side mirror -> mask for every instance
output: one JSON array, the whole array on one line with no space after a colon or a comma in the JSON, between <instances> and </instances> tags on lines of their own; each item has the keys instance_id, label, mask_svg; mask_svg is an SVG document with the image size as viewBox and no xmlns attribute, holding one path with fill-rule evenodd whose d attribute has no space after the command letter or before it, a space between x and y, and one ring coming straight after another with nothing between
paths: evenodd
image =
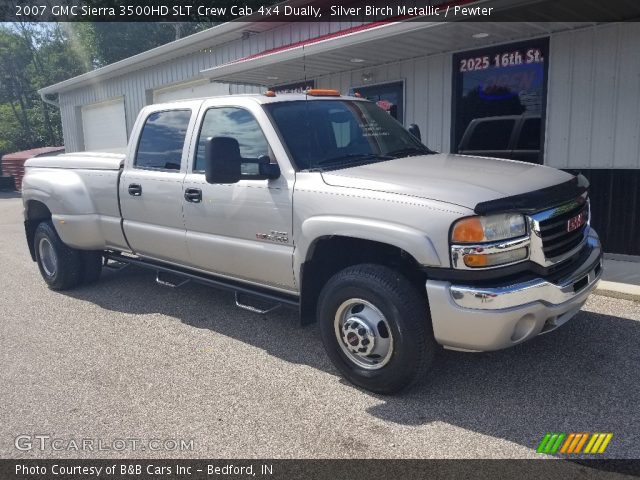
<instances>
[{"instance_id":1,"label":"side mirror","mask_svg":"<svg viewBox=\"0 0 640 480\"><path fill-rule=\"evenodd\" d=\"M259 164L259 175L268 179L276 179L280 177L281 173L279 166L276 164L269 163L267 164Z\"/></svg>"},{"instance_id":2,"label":"side mirror","mask_svg":"<svg viewBox=\"0 0 640 480\"><path fill-rule=\"evenodd\" d=\"M277 163L271 163L271 158L269 158L269 155L260 155L255 163L257 164L258 168L258 175L251 175L247 177L249 180L254 179L263 179L272 180L276 178L280 177L280 168ZM254 162L249 162L250 164Z\"/></svg>"},{"instance_id":3,"label":"side mirror","mask_svg":"<svg viewBox=\"0 0 640 480\"><path fill-rule=\"evenodd\" d=\"M230 184L237 183L241 177L241 166L242 160L240 154L239 144L237 140L231 137L220 136L209 138L205 142L205 176L207 183L214 184Z\"/></svg>"},{"instance_id":4,"label":"side mirror","mask_svg":"<svg viewBox=\"0 0 640 480\"><path fill-rule=\"evenodd\" d=\"M414 124L410 124L407 130L415 137L419 140L421 141L421 133L419 128L417 124L413 123Z\"/></svg>"}]
</instances>

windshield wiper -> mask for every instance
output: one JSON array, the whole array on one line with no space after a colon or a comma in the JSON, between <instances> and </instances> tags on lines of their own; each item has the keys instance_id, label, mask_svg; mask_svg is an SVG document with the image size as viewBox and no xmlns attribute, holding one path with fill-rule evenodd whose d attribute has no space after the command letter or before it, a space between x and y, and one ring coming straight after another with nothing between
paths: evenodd
<instances>
[{"instance_id":1,"label":"windshield wiper","mask_svg":"<svg viewBox=\"0 0 640 480\"><path fill-rule=\"evenodd\" d=\"M389 155L375 154L371 153L372 154L348 154L319 161L315 166L307 170L314 171L322 170L321 166L336 168L344 168L359 165L370 160L389 160L395 158Z\"/></svg>"},{"instance_id":2,"label":"windshield wiper","mask_svg":"<svg viewBox=\"0 0 640 480\"><path fill-rule=\"evenodd\" d=\"M435 153L427 148L409 147L396 150L387 153L387 155L391 156L394 158L413 156L420 155L431 154Z\"/></svg>"},{"instance_id":3,"label":"windshield wiper","mask_svg":"<svg viewBox=\"0 0 640 480\"><path fill-rule=\"evenodd\" d=\"M328 164L337 163L350 160L359 160L378 159L385 160L393 158L389 155L384 155L371 153L369 154L348 154L323 160L317 163L317 165L324 165Z\"/></svg>"}]
</instances>

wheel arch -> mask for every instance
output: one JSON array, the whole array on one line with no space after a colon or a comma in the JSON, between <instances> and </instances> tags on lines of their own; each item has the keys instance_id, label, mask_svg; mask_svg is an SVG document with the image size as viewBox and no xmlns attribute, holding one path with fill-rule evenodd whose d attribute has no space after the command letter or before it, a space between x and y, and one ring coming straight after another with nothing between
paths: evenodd
<instances>
[{"instance_id":1,"label":"wheel arch","mask_svg":"<svg viewBox=\"0 0 640 480\"><path fill-rule=\"evenodd\" d=\"M304 261L300 264L298 281L300 286L300 317L302 325L314 323L319 292L330 278L339 271L350 266L365 263L379 264L390 267L400 272L418 287L423 286L426 280L426 273L421 267L421 263L410 252L396 245L357 236L349 236L332 234L319 236L309 245Z\"/></svg>"},{"instance_id":2,"label":"wheel arch","mask_svg":"<svg viewBox=\"0 0 640 480\"><path fill-rule=\"evenodd\" d=\"M30 254L33 261L36 261L34 241L34 237L37 226L43 221L51 220L52 214L46 204L38 200L28 200L25 204L25 219L24 223L25 229L25 233Z\"/></svg>"}]
</instances>

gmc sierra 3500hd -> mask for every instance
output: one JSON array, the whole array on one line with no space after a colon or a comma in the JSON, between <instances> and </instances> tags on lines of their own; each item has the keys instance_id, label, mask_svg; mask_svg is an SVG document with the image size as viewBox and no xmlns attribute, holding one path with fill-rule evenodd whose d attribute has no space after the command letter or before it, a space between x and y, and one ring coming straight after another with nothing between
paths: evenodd
<instances>
[{"instance_id":1,"label":"gmc sierra 3500hd","mask_svg":"<svg viewBox=\"0 0 640 480\"><path fill-rule=\"evenodd\" d=\"M132 264L155 269L158 282L174 287L190 279L235 291L237 305L264 314L253 299L298 307L302 324L318 320L325 350L342 374L356 385L380 393L394 393L424 377L438 346L471 352L506 348L553 330L576 315L601 276L601 247L597 234L589 225L590 214L586 179L548 167L514 161L436 153L374 103L323 89L301 93L227 96L147 106L139 113L126 154L78 153L28 160L23 186L26 235L30 252L47 284L56 291L97 280L104 265Z\"/></svg>"}]
</instances>

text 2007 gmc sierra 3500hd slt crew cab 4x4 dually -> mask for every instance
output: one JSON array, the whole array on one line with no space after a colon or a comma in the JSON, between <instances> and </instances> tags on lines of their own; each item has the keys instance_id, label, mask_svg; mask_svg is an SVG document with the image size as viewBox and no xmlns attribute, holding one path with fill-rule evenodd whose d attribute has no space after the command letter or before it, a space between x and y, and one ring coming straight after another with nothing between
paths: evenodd
<instances>
[{"instance_id":1,"label":"text 2007 gmc sierra 3500hd slt crew cab 4x4 dually","mask_svg":"<svg viewBox=\"0 0 640 480\"><path fill-rule=\"evenodd\" d=\"M393 393L423 378L438 346L467 351L485 351L509 347L559 327L579 311L601 275L601 246L596 232L590 228L586 180L552 168L519 162L432 152L375 103L329 91L312 90L304 94L239 95L146 106L137 119L126 154L78 153L29 160L23 186L26 234L30 251L49 287L59 291L98 279L103 264L128 263L156 269L158 282L175 286L180 277L234 290L238 306L261 312L251 298L298 307L303 324L317 320L326 351L342 374L358 386L380 393Z\"/></svg>"}]
</instances>

